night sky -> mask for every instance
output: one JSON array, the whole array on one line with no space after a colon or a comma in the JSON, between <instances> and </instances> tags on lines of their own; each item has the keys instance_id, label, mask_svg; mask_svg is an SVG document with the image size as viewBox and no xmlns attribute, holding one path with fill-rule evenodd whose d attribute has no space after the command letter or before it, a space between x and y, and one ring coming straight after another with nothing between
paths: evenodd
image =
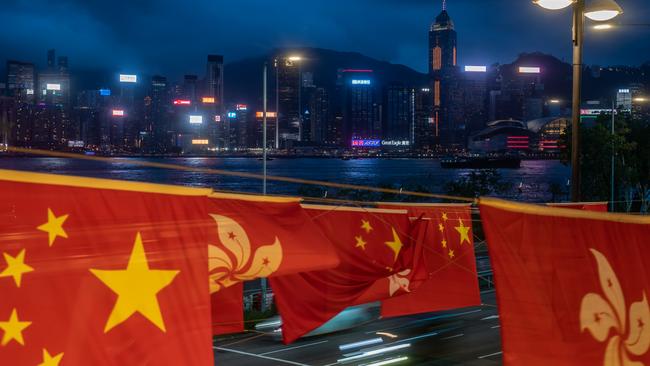
<instances>
[{"instance_id":1,"label":"night sky","mask_svg":"<svg viewBox=\"0 0 650 366\"><path fill-rule=\"evenodd\" d=\"M173 76L188 72L203 72L207 53L225 54L226 61L261 55L277 47L309 46L345 51L355 51L383 60L404 64L420 71L426 71L428 27L441 9L441 0L102 0L2 0L0 43L0 62L9 59L32 61L43 67L47 48L56 48L58 55L68 55L72 68L101 69L119 69L136 72L161 73ZM459 35L459 64L485 64L510 62L521 52L542 51L566 60L571 58L570 10L547 11L536 6L529 0L448 0L448 9ZM605 65L621 64L638 65L650 59L650 27L624 27L607 33L587 31L585 63ZM622 23L650 23L650 7L647 0L617 0L626 12L616 20Z\"/></svg>"}]
</instances>

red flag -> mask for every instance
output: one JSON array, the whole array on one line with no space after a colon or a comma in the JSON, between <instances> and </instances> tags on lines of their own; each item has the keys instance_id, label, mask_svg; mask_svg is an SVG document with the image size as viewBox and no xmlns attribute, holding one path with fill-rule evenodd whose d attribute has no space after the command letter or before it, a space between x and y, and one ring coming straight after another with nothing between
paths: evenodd
<instances>
[{"instance_id":1,"label":"red flag","mask_svg":"<svg viewBox=\"0 0 650 366\"><path fill-rule=\"evenodd\" d=\"M423 218L423 223L418 233L413 235L423 242L426 273L426 279L418 286L414 286L410 292L393 298L384 300L382 304L382 316L387 317L398 316L479 305L481 303L474 251L470 205L388 205L384 207L398 207L408 209L410 214Z\"/></svg>"},{"instance_id":2,"label":"red flag","mask_svg":"<svg viewBox=\"0 0 650 366\"><path fill-rule=\"evenodd\" d=\"M601 212L608 212L608 202L579 202L575 203L547 203L548 206L562 208L584 210L588 211Z\"/></svg>"},{"instance_id":3,"label":"red flag","mask_svg":"<svg viewBox=\"0 0 650 366\"><path fill-rule=\"evenodd\" d=\"M7 365L165 365L172 364L213 365L211 341L206 242L209 222L206 218L206 197L208 190L1 170L0 175L0 294L0 360Z\"/></svg>"},{"instance_id":4,"label":"red flag","mask_svg":"<svg viewBox=\"0 0 650 366\"><path fill-rule=\"evenodd\" d=\"M283 336L286 343L291 342L323 324L350 305L357 303L360 297L378 280L406 270L399 258L412 247L409 237L410 224L405 211L362 209L328 206L306 206L314 222L337 248L341 263L337 268L328 270L307 272L287 276L271 277L271 283L277 304L283 320Z\"/></svg>"},{"instance_id":5,"label":"red flag","mask_svg":"<svg viewBox=\"0 0 650 366\"><path fill-rule=\"evenodd\" d=\"M217 335L243 331L242 295L241 282L265 277L296 273L302 271L337 267L339 261L333 247L301 206L298 199L228 194L212 194L210 201L209 212L214 224L214 237L209 246L210 290L212 294L213 334ZM232 285L237 289L231 290Z\"/></svg>"},{"instance_id":6,"label":"red flag","mask_svg":"<svg viewBox=\"0 0 650 366\"><path fill-rule=\"evenodd\" d=\"M240 282L230 287L222 289L211 295L212 321L212 329L213 335L219 335L235 333L239 333L244 331L243 287L243 282Z\"/></svg>"},{"instance_id":7,"label":"red flag","mask_svg":"<svg viewBox=\"0 0 650 366\"><path fill-rule=\"evenodd\" d=\"M648 269L650 226L650 218L624 215L579 211L513 203L491 199L482 199L480 208L494 272L501 325L504 365L641 365L650 363L650 310L647 297L650 292L650 278Z\"/></svg>"}]
</instances>

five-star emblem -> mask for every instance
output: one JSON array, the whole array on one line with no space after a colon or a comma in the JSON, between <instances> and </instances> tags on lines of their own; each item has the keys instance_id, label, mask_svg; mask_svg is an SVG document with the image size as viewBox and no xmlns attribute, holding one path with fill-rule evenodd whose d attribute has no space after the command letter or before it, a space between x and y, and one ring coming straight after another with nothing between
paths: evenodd
<instances>
[{"instance_id":1,"label":"five-star emblem","mask_svg":"<svg viewBox=\"0 0 650 366\"><path fill-rule=\"evenodd\" d=\"M441 243L443 248L447 248L447 242L444 238Z\"/></svg>"},{"instance_id":2,"label":"five-star emblem","mask_svg":"<svg viewBox=\"0 0 650 366\"><path fill-rule=\"evenodd\" d=\"M444 228L445 229L443 224L441 223L439 223L438 228L440 232L444 232Z\"/></svg>"},{"instance_id":3,"label":"five-star emblem","mask_svg":"<svg viewBox=\"0 0 650 366\"><path fill-rule=\"evenodd\" d=\"M370 223L370 222L366 220L362 220L362 223L361 228L367 232L365 233L371 233L369 232L373 230L373 228Z\"/></svg>"},{"instance_id":4,"label":"five-star emblem","mask_svg":"<svg viewBox=\"0 0 650 366\"><path fill-rule=\"evenodd\" d=\"M366 240L365 242L362 236L356 236L355 238L356 242L356 246L354 247L360 248L363 250L367 249L365 247L367 244Z\"/></svg>"},{"instance_id":5,"label":"five-star emblem","mask_svg":"<svg viewBox=\"0 0 650 366\"><path fill-rule=\"evenodd\" d=\"M448 216L447 213L442 213L442 219L443 221L447 221L448 220Z\"/></svg>"},{"instance_id":6,"label":"five-star emblem","mask_svg":"<svg viewBox=\"0 0 650 366\"><path fill-rule=\"evenodd\" d=\"M4 332L2 339L0 343L3 346L7 345L10 341L14 340L21 345L24 345L24 340L22 332L33 323L30 321L19 321L17 310L14 308L12 312L8 321L0 322L0 327Z\"/></svg>"},{"instance_id":7,"label":"five-star emblem","mask_svg":"<svg viewBox=\"0 0 650 366\"><path fill-rule=\"evenodd\" d=\"M22 249L15 258L7 253L3 253L7 266L0 274L0 278L5 277L13 277L15 283L17 287L21 286L22 275L26 273L31 272L34 270L31 266L24 264L25 253L25 249Z\"/></svg>"},{"instance_id":8,"label":"five-star emblem","mask_svg":"<svg viewBox=\"0 0 650 366\"><path fill-rule=\"evenodd\" d=\"M470 243L469 233L470 227L466 226L464 226L462 219L459 219L460 223L460 226L454 228L460 235L460 242L461 246L464 242L466 242Z\"/></svg>"},{"instance_id":9,"label":"five-star emblem","mask_svg":"<svg viewBox=\"0 0 650 366\"><path fill-rule=\"evenodd\" d=\"M49 207L47 214L48 217L47 222L37 227L38 230L48 233L48 245L51 247L57 237L68 238L68 236L63 227L64 222L65 222L69 215L62 215L57 217Z\"/></svg>"},{"instance_id":10,"label":"five-star emblem","mask_svg":"<svg viewBox=\"0 0 650 366\"><path fill-rule=\"evenodd\" d=\"M403 245L399 236L394 228L392 228L392 231L393 239L394 240L385 242L385 244L393 250L394 254L394 259L397 260L399 254L403 246Z\"/></svg>"},{"instance_id":11,"label":"five-star emblem","mask_svg":"<svg viewBox=\"0 0 650 366\"><path fill-rule=\"evenodd\" d=\"M53 356L49 354L49 352L45 349L43 349L43 361L37 366L59 366L59 364L64 355L64 353L60 353L56 355Z\"/></svg>"},{"instance_id":12,"label":"five-star emblem","mask_svg":"<svg viewBox=\"0 0 650 366\"><path fill-rule=\"evenodd\" d=\"M449 258L452 259L456 256L455 255L454 251L450 249L448 252Z\"/></svg>"},{"instance_id":13,"label":"five-star emblem","mask_svg":"<svg viewBox=\"0 0 650 366\"><path fill-rule=\"evenodd\" d=\"M166 332L165 326L158 301L157 294L171 283L180 271L176 270L153 270L149 268L149 264L144 250L140 233L138 231L126 270L109 270L89 269L95 276L118 295L118 297L104 329L105 333L125 321L133 314L139 313L164 332Z\"/></svg>"}]
</instances>

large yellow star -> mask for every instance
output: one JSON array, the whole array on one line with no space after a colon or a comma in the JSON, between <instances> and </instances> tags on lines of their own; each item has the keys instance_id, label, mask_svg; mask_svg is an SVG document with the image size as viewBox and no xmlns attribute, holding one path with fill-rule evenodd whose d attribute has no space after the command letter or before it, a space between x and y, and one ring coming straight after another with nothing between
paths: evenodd
<instances>
[{"instance_id":1,"label":"large yellow star","mask_svg":"<svg viewBox=\"0 0 650 366\"><path fill-rule=\"evenodd\" d=\"M399 236L394 228L392 228L392 231L393 239L394 240L385 242L385 244L393 250L395 259L396 261L403 245Z\"/></svg>"},{"instance_id":2,"label":"large yellow star","mask_svg":"<svg viewBox=\"0 0 650 366\"><path fill-rule=\"evenodd\" d=\"M468 227L464 226L462 219L459 219L460 223L460 226L454 228L460 235L460 242L461 246L466 240L469 244L470 242L469 233L470 227Z\"/></svg>"},{"instance_id":3,"label":"large yellow star","mask_svg":"<svg viewBox=\"0 0 650 366\"><path fill-rule=\"evenodd\" d=\"M371 233L369 232L373 230L373 228L370 223L370 222L366 220L362 220L362 223L361 228L367 232L365 233Z\"/></svg>"},{"instance_id":4,"label":"large yellow star","mask_svg":"<svg viewBox=\"0 0 650 366\"><path fill-rule=\"evenodd\" d=\"M64 355L64 353L60 353L54 356L50 355L48 351L45 349L43 349L43 361L37 366L59 366L59 364Z\"/></svg>"},{"instance_id":5,"label":"large yellow star","mask_svg":"<svg viewBox=\"0 0 650 366\"><path fill-rule=\"evenodd\" d=\"M176 270L150 270L139 231L136 236L134 245L126 270L107 270L89 269L95 276L118 295L118 297L104 329L105 333L125 321L133 314L139 313L164 332L166 332L165 326L158 301L157 294L171 283L180 271Z\"/></svg>"},{"instance_id":6,"label":"large yellow star","mask_svg":"<svg viewBox=\"0 0 650 366\"><path fill-rule=\"evenodd\" d=\"M37 227L37 229L48 233L48 243L51 248L56 238L59 237L68 238L67 234L63 228L63 225L69 215L56 216L50 208L48 208L48 217L47 222Z\"/></svg>"},{"instance_id":7,"label":"large yellow star","mask_svg":"<svg viewBox=\"0 0 650 366\"><path fill-rule=\"evenodd\" d=\"M0 329L4 330L4 334L1 342L0 343L3 346L7 345L11 340L15 340L18 344L24 345L24 340L22 332L33 323L29 321L20 321L18 317L17 311L14 307L8 321L4 322L0 322Z\"/></svg>"},{"instance_id":8,"label":"large yellow star","mask_svg":"<svg viewBox=\"0 0 650 366\"><path fill-rule=\"evenodd\" d=\"M362 236L356 236L355 238L356 242L356 246L354 247L359 247L363 250L367 249L365 247L367 244L368 243L364 241Z\"/></svg>"},{"instance_id":9,"label":"large yellow star","mask_svg":"<svg viewBox=\"0 0 650 366\"><path fill-rule=\"evenodd\" d=\"M0 278L5 277L13 277L15 283L17 287L21 286L22 275L29 272L32 272L34 269L28 265L24 264L25 250L24 248L16 257L13 257L7 253L3 253L7 266L0 274Z\"/></svg>"}]
</instances>

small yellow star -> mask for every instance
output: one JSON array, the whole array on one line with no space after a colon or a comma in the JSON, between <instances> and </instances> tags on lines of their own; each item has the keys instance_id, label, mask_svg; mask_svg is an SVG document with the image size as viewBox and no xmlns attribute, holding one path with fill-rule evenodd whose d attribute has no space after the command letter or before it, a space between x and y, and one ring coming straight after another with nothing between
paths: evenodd
<instances>
[{"instance_id":1,"label":"small yellow star","mask_svg":"<svg viewBox=\"0 0 650 366\"><path fill-rule=\"evenodd\" d=\"M443 248L447 248L447 242L444 238L442 241L442 246Z\"/></svg>"},{"instance_id":2,"label":"small yellow star","mask_svg":"<svg viewBox=\"0 0 650 366\"><path fill-rule=\"evenodd\" d=\"M49 217L47 222L37 227L38 230L48 233L48 243L51 248L56 238L59 237L68 238L67 234L63 228L63 225L69 215L56 216L49 207L47 215Z\"/></svg>"},{"instance_id":3,"label":"small yellow star","mask_svg":"<svg viewBox=\"0 0 650 366\"><path fill-rule=\"evenodd\" d=\"M448 254L451 260L452 259L453 259L455 255L453 250L450 249L448 253Z\"/></svg>"},{"instance_id":4,"label":"small yellow star","mask_svg":"<svg viewBox=\"0 0 650 366\"><path fill-rule=\"evenodd\" d=\"M29 272L32 272L34 269L28 265L24 264L25 250L24 248L16 257L13 257L7 253L3 253L7 266L0 274L0 278L5 277L13 277L15 283L17 287L21 286L22 275Z\"/></svg>"},{"instance_id":5,"label":"small yellow star","mask_svg":"<svg viewBox=\"0 0 650 366\"><path fill-rule=\"evenodd\" d=\"M447 213L442 213L442 219L445 221L449 220L448 219Z\"/></svg>"},{"instance_id":6,"label":"small yellow star","mask_svg":"<svg viewBox=\"0 0 650 366\"><path fill-rule=\"evenodd\" d=\"M107 270L89 269L97 278L118 295L118 297L104 329L105 333L125 321L135 313L139 313L164 332L166 332L164 321L158 301L157 294L171 283L180 271L176 270L151 270L144 250L140 233L138 231L129 261L125 270Z\"/></svg>"},{"instance_id":7,"label":"small yellow star","mask_svg":"<svg viewBox=\"0 0 650 366\"><path fill-rule=\"evenodd\" d=\"M363 240L362 236L357 236L355 237L356 241L356 245L355 247L359 248L359 247L363 250L367 249L365 247L367 244L368 243Z\"/></svg>"},{"instance_id":8,"label":"small yellow star","mask_svg":"<svg viewBox=\"0 0 650 366\"><path fill-rule=\"evenodd\" d=\"M460 238L460 244L462 245L465 241L469 243L472 243L470 242L469 233L470 227L468 227L464 226L462 219L459 219L460 223L460 227L455 227L455 230L459 232Z\"/></svg>"},{"instance_id":9,"label":"small yellow star","mask_svg":"<svg viewBox=\"0 0 650 366\"><path fill-rule=\"evenodd\" d=\"M444 232L444 225L441 223L440 222L438 227L440 232Z\"/></svg>"},{"instance_id":10,"label":"small yellow star","mask_svg":"<svg viewBox=\"0 0 650 366\"><path fill-rule=\"evenodd\" d=\"M391 241L385 242L386 245L393 250L394 254L394 258L396 261L403 245L399 236L394 228L392 228L392 230L393 240Z\"/></svg>"},{"instance_id":11,"label":"small yellow star","mask_svg":"<svg viewBox=\"0 0 650 366\"><path fill-rule=\"evenodd\" d=\"M370 223L370 222L366 220L362 220L362 223L361 228L367 232L365 233L371 233L369 232L373 230L373 228Z\"/></svg>"},{"instance_id":12,"label":"small yellow star","mask_svg":"<svg viewBox=\"0 0 650 366\"><path fill-rule=\"evenodd\" d=\"M4 322L0 322L0 329L4 330L4 334L1 342L0 343L3 346L7 345L11 340L15 340L18 344L24 345L24 340L22 332L33 323L29 321L20 321L18 317L17 311L14 307L8 321Z\"/></svg>"},{"instance_id":13,"label":"small yellow star","mask_svg":"<svg viewBox=\"0 0 650 366\"><path fill-rule=\"evenodd\" d=\"M64 355L64 353L60 353L54 356L50 355L48 351L45 349L43 349L43 362L38 365L39 366L59 366L59 364Z\"/></svg>"}]
</instances>

